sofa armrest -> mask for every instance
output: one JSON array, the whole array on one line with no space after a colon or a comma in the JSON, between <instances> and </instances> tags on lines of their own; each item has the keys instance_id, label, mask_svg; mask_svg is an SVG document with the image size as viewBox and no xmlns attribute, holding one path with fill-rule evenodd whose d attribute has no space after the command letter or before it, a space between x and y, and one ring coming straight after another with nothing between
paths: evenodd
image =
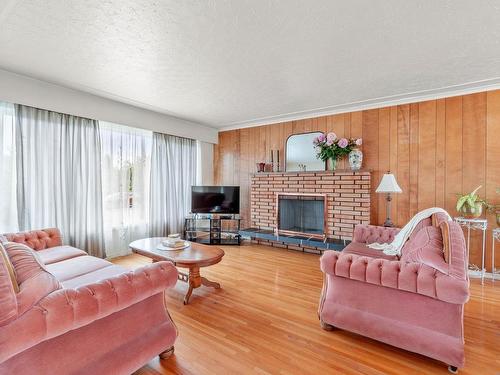
<instances>
[{"instance_id":1,"label":"sofa armrest","mask_svg":"<svg viewBox=\"0 0 500 375\"><path fill-rule=\"evenodd\" d=\"M429 266L418 263L408 263L377 258L373 258L351 254L344 254L333 251L326 251L321 258L321 270L326 274L381 286L419 294L454 304L464 304L469 299L469 290L468 281L445 274Z\"/></svg>"},{"instance_id":2,"label":"sofa armrest","mask_svg":"<svg viewBox=\"0 0 500 375\"><path fill-rule=\"evenodd\" d=\"M8 358L41 342L89 324L135 304L154 295L161 293L167 288L173 287L176 283L178 273L176 268L169 262L158 262L130 272L125 273L74 289L60 289L46 296L24 314L14 321L0 329L0 363Z\"/></svg>"},{"instance_id":3,"label":"sofa armrest","mask_svg":"<svg viewBox=\"0 0 500 375\"><path fill-rule=\"evenodd\" d=\"M400 230L399 228L378 226L371 225L365 224L359 224L355 226L353 238L353 242L364 243L368 244L377 242L380 243L385 243L392 242L395 236Z\"/></svg>"},{"instance_id":4,"label":"sofa armrest","mask_svg":"<svg viewBox=\"0 0 500 375\"><path fill-rule=\"evenodd\" d=\"M449 275L462 280L468 280L468 263L466 245L462 229L458 223L450 221L448 222L443 222L440 226L442 231L445 257L449 265Z\"/></svg>"}]
</instances>

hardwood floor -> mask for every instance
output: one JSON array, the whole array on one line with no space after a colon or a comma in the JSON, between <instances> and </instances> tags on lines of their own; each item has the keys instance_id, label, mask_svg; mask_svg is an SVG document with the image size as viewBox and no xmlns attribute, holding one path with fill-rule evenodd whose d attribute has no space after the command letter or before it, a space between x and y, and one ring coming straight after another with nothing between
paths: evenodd
<instances>
[{"instance_id":1,"label":"hardwood floor","mask_svg":"<svg viewBox=\"0 0 500 375\"><path fill-rule=\"evenodd\" d=\"M167 295L168 308L179 330L179 336L175 345L175 354L167 360L154 359L146 366L137 371L134 375L173 374L371 374L448 374L446 366L442 363L341 330L328 332L321 329L316 314L323 277L319 269L319 256L256 245L245 245L240 247L224 246L226 254L221 263L202 270L202 275L221 283L223 289L204 288L196 289L188 305L183 305L183 297L187 290L187 284L180 282ZM471 298L465 309L466 365L459 374L500 375L500 280L495 283L488 279L482 287L477 279L471 281ZM115 263L134 268L150 262L148 258L136 255L114 259Z\"/></svg>"}]
</instances>

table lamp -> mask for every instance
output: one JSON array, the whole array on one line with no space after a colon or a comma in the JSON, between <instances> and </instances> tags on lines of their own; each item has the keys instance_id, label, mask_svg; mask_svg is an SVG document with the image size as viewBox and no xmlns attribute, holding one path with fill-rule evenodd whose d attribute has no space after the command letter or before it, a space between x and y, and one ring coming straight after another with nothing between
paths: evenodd
<instances>
[{"instance_id":1,"label":"table lamp","mask_svg":"<svg viewBox=\"0 0 500 375\"><path fill-rule=\"evenodd\" d=\"M386 198L387 202L386 207L386 219L384 223L384 227L392 227L394 226L391 220L391 202L392 200L391 193L403 193L397 182L393 174L389 173L384 174L381 180L379 185L376 190L376 193L385 193L387 194Z\"/></svg>"}]
</instances>

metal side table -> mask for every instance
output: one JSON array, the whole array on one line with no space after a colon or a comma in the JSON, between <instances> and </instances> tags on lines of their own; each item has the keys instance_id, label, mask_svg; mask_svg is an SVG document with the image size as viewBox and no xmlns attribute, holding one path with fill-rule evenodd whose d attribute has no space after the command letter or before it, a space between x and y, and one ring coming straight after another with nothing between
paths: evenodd
<instances>
[{"instance_id":1,"label":"metal side table","mask_svg":"<svg viewBox=\"0 0 500 375\"><path fill-rule=\"evenodd\" d=\"M471 219L460 217L455 217L454 220L456 222L460 225L467 228L467 259L469 259L470 247L470 230L480 230L483 232L482 237L482 253L481 268L473 264L469 264L469 269L472 270L481 272L481 284L484 284L485 266L485 255L486 233L488 222L486 219Z\"/></svg>"},{"instance_id":2,"label":"metal side table","mask_svg":"<svg viewBox=\"0 0 500 375\"><path fill-rule=\"evenodd\" d=\"M493 281L495 281L496 277L495 256L495 243L496 241L500 241L500 227L498 227L492 230L492 278Z\"/></svg>"}]
</instances>

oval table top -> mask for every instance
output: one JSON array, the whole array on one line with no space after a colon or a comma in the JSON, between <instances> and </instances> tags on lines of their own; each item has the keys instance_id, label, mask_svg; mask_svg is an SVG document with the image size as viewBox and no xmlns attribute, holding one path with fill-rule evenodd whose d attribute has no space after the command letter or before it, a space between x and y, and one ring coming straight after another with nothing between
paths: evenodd
<instances>
[{"instance_id":1,"label":"oval table top","mask_svg":"<svg viewBox=\"0 0 500 375\"><path fill-rule=\"evenodd\" d=\"M219 262L225 254L221 248L214 246L210 246L202 244L186 241L190 243L189 247L177 250L161 250L156 247L161 243L161 241L167 239L164 237L155 237L151 238L147 238L134 241L128 245L134 252L157 261L169 261L180 267L188 268L194 266L203 267L215 264Z\"/></svg>"}]
</instances>

